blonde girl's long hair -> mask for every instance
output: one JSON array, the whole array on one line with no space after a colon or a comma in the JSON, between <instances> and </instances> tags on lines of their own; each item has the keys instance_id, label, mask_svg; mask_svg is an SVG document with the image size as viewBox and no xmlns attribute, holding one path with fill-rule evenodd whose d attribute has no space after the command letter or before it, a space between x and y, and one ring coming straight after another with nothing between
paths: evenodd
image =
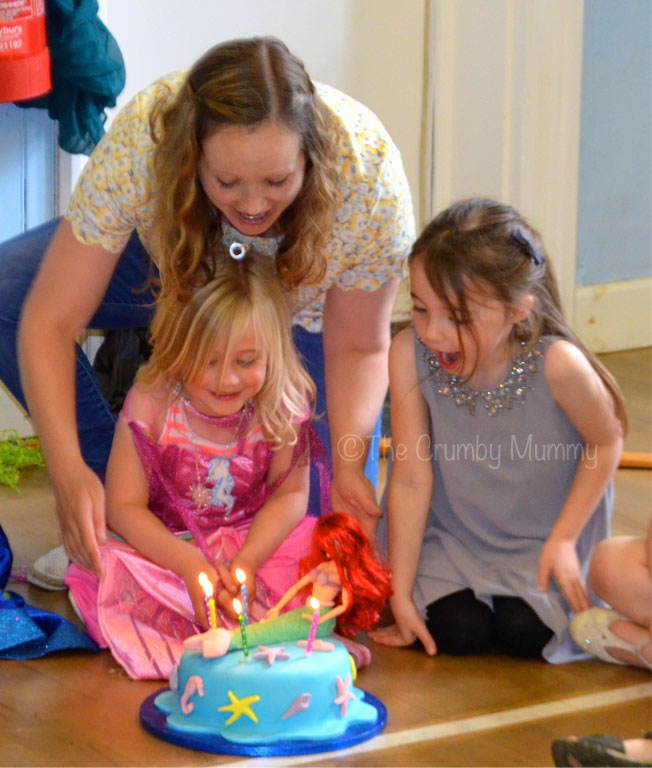
<instances>
[{"instance_id":1,"label":"blonde girl's long hair","mask_svg":"<svg viewBox=\"0 0 652 768\"><path fill-rule=\"evenodd\" d=\"M198 174L204 140L223 126L256 127L270 121L276 121L299 135L306 163L304 181L298 196L280 218L284 238L277 260L278 276L287 289L322 279L326 267L323 247L332 228L336 205L336 139L328 114L302 64L279 39L271 37L257 37L226 42L212 48L194 64L176 96L165 95L155 106L150 117L150 130L155 145L152 161L153 192L155 203L153 237L159 268L162 294L169 293L183 300L198 286L209 282L215 274L216 264L211 255L221 238L221 216L204 193Z\"/></svg>"},{"instance_id":2,"label":"blonde girl's long hair","mask_svg":"<svg viewBox=\"0 0 652 768\"><path fill-rule=\"evenodd\" d=\"M430 286L455 319L457 327L465 325L474 337L467 297L470 288L488 289L506 308L515 308L523 297L529 294L534 298L533 308L526 319L513 327L514 340L532 346L542 335L552 335L568 340L580 349L602 381L612 397L616 414L626 433L627 417L623 395L614 377L570 328L564 317L556 278L539 233L510 206L488 199L476 198L457 202L436 216L425 228L413 246L409 262L418 261L423 265Z\"/></svg>"},{"instance_id":3,"label":"blonde girl's long hair","mask_svg":"<svg viewBox=\"0 0 652 768\"><path fill-rule=\"evenodd\" d=\"M315 397L315 386L301 363L292 338L289 310L284 291L271 269L263 264L263 257L250 253L241 261L216 257L219 273L185 302L168 295L159 299L150 329L152 352L150 359L139 371L138 380L147 391L154 392L166 385L172 390L176 384L196 380L205 372L218 343L225 344L226 358L239 338L251 328L267 354L267 371L263 387L254 400L254 415L249 427L260 424L265 438L274 448L297 443L297 422L305 421Z\"/></svg>"}]
</instances>

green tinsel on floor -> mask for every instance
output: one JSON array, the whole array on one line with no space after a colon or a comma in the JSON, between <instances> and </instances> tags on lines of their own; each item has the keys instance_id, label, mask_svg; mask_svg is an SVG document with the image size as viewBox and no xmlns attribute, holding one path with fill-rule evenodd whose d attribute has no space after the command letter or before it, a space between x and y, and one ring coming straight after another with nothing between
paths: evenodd
<instances>
[{"instance_id":1,"label":"green tinsel on floor","mask_svg":"<svg viewBox=\"0 0 652 768\"><path fill-rule=\"evenodd\" d=\"M0 484L8 486L19 492L18 483L21 470L28 466L46 466L39 440L35 437L29 438L21 438L15 430L0 431Z\"/></svg>"}]
</instances>

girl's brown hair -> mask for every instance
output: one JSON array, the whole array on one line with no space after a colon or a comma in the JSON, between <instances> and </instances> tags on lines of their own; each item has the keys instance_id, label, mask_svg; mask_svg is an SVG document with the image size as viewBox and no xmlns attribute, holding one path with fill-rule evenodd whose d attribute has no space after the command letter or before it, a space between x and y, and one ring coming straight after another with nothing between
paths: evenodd
<instances>
[{"instance_id":1,"label":"girl's brown hair","mask_svg":"<svg viewBox=\"0 0 652 768\"><path fill-rule=\"evenodd\" d=\"M255 127L270 121L276 121L299 135L306 163L303 187L279 221L285 235L277 260L278 275L285 288L294 288L302 283L318 281L324 275L325 265L322 249L333 222L336 205L336 140L327 112L302 64L279 39L271 37L258 37L225 42L212 48L193 65L176 97L165 96L155 105L150 118L150 129L155 145L152 162L153 187L155 206L153 235L160 273L161 289L183 299L196 287L212 280L217 265L211 256L221 238L221 216L204 193L198 174L204 140L222 126Z\"/></svg>"},{"instance_id":2,"label":"girl's brown hair","mask_svg":"<svg viewBox=\"0 0 652 768\"><path fill-rule=\"evenodd\" d=\"M626 431L627 417L623 396L618 383L605 367L586 347L568 325L563 315L556 278L539 233L511 207L489 199L475 198L455 203L435 217L425 228L414 244L409 258L422 264L431 287L441 302L446 306L458 327L466 325L474 337L468 300L469 292L476 288L481 292L488 290L508 309L516 308L520 300L528 294L534 298L534 305L527 318L513 327L514 340L532 346L542 335L552 335L568 340L581 350L612 396L616 414Z\"/></svg>"},{"instance_id":3,"label":"girl's brown hair","mask_svg":"<svg viewBox=\"0 0 652 768\"><path fill-rule=\"evenodd\" d=\"M254 400L254 415L250 426L260 423L267 441L276 447L297 442L296 424L305 420L315 396L315 386L302 364L292 338L290 316L285 294L270 266L263 263L266 258L249 252L240 262L216 253L218 273L214 279L199 289L186 302L167 294L159 299L150 329L152 352L150 359L138 372L138 380L147 391L154 392L165 386L196 380L203 374L212 358L217 344L226 342L225 356L250 327L267 353L267 369L264 385Z\"/></svg>"}]
</instances>

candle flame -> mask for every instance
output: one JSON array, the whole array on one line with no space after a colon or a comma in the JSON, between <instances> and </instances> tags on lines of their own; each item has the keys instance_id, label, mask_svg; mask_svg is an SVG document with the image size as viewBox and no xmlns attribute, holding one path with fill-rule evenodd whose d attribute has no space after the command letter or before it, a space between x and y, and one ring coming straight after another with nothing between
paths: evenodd
<instances>
[{"instance_id":1,"label":"candle flame","mask_svg":"<svg viewBox=\"0 0 652 768\"><path fill-rule=\"evenodd\" d=\"M241 569L240 568L236 568L235 573L236 578L240 584L243 584L246 580L246 576L245 572Z\"/></svg>"},{"instance_id":2,"label":"candle flame","mask_svg":"<svg viewBox=\"0 0 652 768\"><path fill-rule=\"evenodd\" d=\"M207 576L205 572L200 572L198 579L200 585L203 589L206 597L208 598L212 597L213 593L213 586Z\"/></svg>"},{"instance_id":3,"label":"candle flame","mask_svg":"<svg viewBox=\"0 0 652 768\"><path fill-rule=\"evenodd\" d=\"M239 615L242 613L243 607L242 609L242 604L239 599L235 598L233 600L233 607L236 613Z\"/></svg>"},{"instance_id":4,"label":"candle flame","mask_svg":"<svg viewBox=\"0 0 652 768\"><path fill-rule=\"evenodd\" d=\"M318 610L320 606L319 602L316 598L312 597L310 597L308 601L310 606L314 611Z\"/></svg>"}]
</instances>

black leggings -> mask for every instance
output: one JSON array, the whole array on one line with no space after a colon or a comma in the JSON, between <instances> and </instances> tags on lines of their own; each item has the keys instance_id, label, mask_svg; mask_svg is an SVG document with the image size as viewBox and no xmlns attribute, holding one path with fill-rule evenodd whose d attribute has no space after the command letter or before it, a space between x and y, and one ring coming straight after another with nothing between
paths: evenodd
<instances>
[{"instance_id":1,"label":"black leggings","mask_svg":"<svg viewBox=\"0 0 652 768\"><path fill-rule=\"evenodd\" d=\"M544 624L530 606L522 598L493 596L493 609L477 599L472 590L467 588L450 594L430 604L427 608L426 624L434 639L440 652L462 655L496 651L518 658L540 658L543 649L554 633Z\"/></svg>"}]
</instances>

